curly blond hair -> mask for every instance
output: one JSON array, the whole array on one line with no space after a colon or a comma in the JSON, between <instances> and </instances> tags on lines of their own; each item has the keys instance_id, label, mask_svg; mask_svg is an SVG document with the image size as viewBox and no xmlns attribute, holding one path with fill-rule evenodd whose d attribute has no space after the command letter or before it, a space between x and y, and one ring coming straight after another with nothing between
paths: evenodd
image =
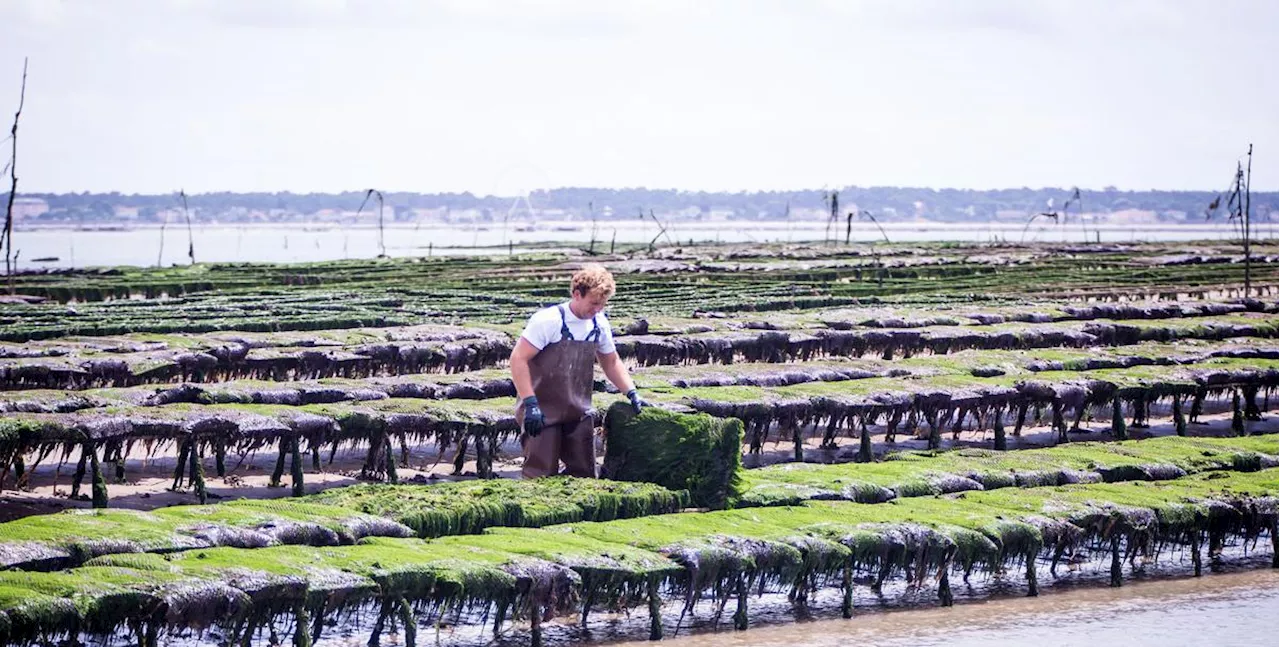
<instances>
[{"instance_id":1,"label":"curly blond hair","mask_svg":"<svg viewBox=\"0 0 1280 647\"><path fill-rule=\"evenodd\" d=\"M615 294L616 285L612 275L603 265L592 263L584 266L573 274L571 281L571 294L585 296L595 293L601 294L606 298L610 298Z\"/></svg>"}]
</instances>

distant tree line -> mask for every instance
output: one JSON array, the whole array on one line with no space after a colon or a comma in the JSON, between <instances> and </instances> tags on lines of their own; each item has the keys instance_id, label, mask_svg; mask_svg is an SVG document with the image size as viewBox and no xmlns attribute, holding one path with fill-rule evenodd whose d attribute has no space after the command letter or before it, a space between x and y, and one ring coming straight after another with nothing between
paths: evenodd
<instances>
[{"instance_id":1,"label":"distant tree line","mask_svg":"<svg viewBox=\"0 0 1280 647\"><path fill-rule=\"evenodd\" d=\"M796 210L825 210L823 189L729 193L635 188L609 189L572 187L533 192L528 198L535 210L556 209L587 218L589 204L596 217L631 218L651 210L660 214L683 212L690 218L705 217L715 210L736 219L779 219ZM1034 212L1056 209L1072 193L1070 188L1022 188L989 190L939 189L904 187L846 187L837 189L842 210L868 210L887 221L922 217L937 221L989 220L1001 212ZM204 215L223 214L239 210L264 211L277 210L298 214L310 214L326 209L355 210L364 198L365 190L334 193L246 193L220 192L188 195L190 209ZM1110 186L1101 190L1080 190L1081 203L1085 212L1112 212L1133 209L1151 211L1161 214L1181 212L1187 221L1198 221L1218 193L1205 191L1122 191ZM53 213L97 219L113 218L116 206L137 208L142 219L159 211L181 207L176 194L79 193L19 193L20 197L45 199ZM385 202L393 217L405 217L410 209L480 210L492 218L511 210L514 198L457 193L384 192ZM1280 192L1253 193L1256 218L1275 219L1280 209Z\"/></svg>"}]
</instances>

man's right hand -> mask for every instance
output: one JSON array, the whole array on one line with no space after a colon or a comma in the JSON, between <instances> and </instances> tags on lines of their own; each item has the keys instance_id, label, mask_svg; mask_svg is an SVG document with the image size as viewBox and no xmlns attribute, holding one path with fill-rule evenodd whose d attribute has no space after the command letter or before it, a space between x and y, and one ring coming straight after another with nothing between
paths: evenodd
<instances>
[{"instance_id":1,"label":"man's right hand","mask_svg":"<svg viewBox=\"0 0 1280 647\"><path fill-rule=\"evenodd\" d=\"M544 415L538 404L536 396L529 396L523 400L524 410L523 431L531 437L537 437L542 430L544 425Z\"/></svg>"}]
</instances>

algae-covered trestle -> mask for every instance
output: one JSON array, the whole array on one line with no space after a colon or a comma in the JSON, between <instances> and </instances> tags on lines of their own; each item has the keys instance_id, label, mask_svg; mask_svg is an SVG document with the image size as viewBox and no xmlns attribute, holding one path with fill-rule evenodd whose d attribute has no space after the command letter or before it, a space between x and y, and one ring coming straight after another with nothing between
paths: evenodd
<instances>
[{"instance_id":1,"label":"algae-covered trestle","mask_svg":"<svg viewBox=\"0 0 1280 647\"><path fill-rule=\"evenodd\" d=\"M1029 595L1061 568L1106 558L1111 564L1113 585L1120 585L1129 569L1155 568L1162 560L1191 559L1198 575L1202 560L1218 560L1225 552L1249 550L1268 537L1274 554L1277 476L1275 468L1254 472L1209 472L1168 481L1108 483L966 492L945 497L925 496L878 504L826 501L798 505L713 512L691 512L533 528L508 528L435 539L365 537L352 544L191 547L159 553L114 553L90 558L65 571L0 571L5 638L10 645L133 632L142 644L155 644L158 636L193 628L212 628L239 643L291 626L296 641L315 641L325 624L307 620L363 609L375 615L372 642L393 617L407 627L428 627L445 619L471 618L505 632L512 621L537 633L541 619L577 611L585 619L592 609L648 608L656 638L672 620L660 615L665 603L680 602L681 614L722 614L727 602L734 601L733 623L741 629L750 625L751 600L765 593L788 594L797 606L822 589L837 589L850 601L857 586L877 590L898 579L937 586L941 604L950 604L950 578L1002 577L1016 568Z\"/></svg>"},{"instance_id":2,"label":"algae-covered trestle","mask_svg":"<svg viewBox=\"0 0 1280 647\"><path fill-rule=\"evenodd\" d=\"M651 408L637 416L599 379L593 396L602 444L602 479L549 478L532 481L495 478L519 460L515 391L506 362L532 309L565 299L565 280L588 258L551 252L490 258L383 259L298 265L211 265L158 269L118 268L15 275L17 299L0 304L0 509L0 598L0 643L310 644L343 634L364 643L462 641L461 635L540 642L550 622L593 628L631 619L657 639L702 623L747 628L778 599L800 614L826 603L853 617L868 600L910 589L950 605L954 585L986 581L1027 594L1090 571L1117 586L1136 574L1170 569L1200 575L1218 563L1276 553L1276 467L1277 309L1274 256L1255 259L1251 291L1244 292L1242 263L1226 245L1198 242L1192 263L1165 245L851 245L693 246L592 255L618 276L611 314L618 351ZM133 488L158 473L163 487L140 494ZM262 502L263 490L293 496Z\"/></svg>"}]
</instances>

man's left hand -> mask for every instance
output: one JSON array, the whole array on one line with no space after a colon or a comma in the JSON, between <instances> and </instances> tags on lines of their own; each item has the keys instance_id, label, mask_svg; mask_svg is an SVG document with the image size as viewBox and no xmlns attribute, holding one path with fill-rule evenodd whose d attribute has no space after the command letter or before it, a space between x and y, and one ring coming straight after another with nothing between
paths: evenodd
<instances>
[{"instance_id":1,"label":"man's left hand","mask_svg":"<svg viewBox=\"0 0 1280 647\"><path fill-rule=\"evenodd\" d=\"M650 406L647 402L640 398L636 389L631 389L626 395L632 405L633 409L636 414L640 413L643 407Z\"/></svg>"}]
</instances>

